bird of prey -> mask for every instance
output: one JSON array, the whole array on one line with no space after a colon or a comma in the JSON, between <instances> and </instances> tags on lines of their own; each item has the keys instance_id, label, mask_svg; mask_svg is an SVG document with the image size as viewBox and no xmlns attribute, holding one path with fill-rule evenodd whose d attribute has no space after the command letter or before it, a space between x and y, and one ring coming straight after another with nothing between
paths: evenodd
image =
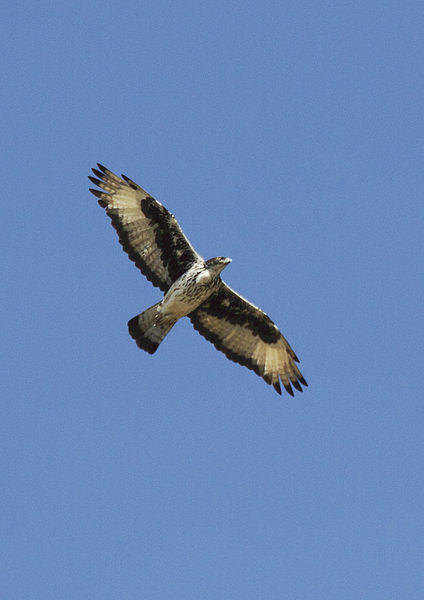
<instances>
[{"instance_id":1,"label":"bird of prey","mask_svg":"<svg viewBox=\"0 0 424 600\"><path fill-rule=\"evenodd\" d=\"M119 177L98 163L98 169L91 169L96 177L88 177L99 189L90 189L110 218L125 252L152 284L160 288L164 293L162 300L130 320L128 324L129 332L139 347L152 355L177 320L184 316L188 316L194 328L230 359L252 370L270 384L281 394L280 379L289 394L293 395L292 386L299 391L307 384L296 364L298 358L273 321L260 309L246 300L221 280L220 273L232 260L221 256L205 261L193 248L173 215L161 204L125 175Z\"/></svg>"}]
</instances>

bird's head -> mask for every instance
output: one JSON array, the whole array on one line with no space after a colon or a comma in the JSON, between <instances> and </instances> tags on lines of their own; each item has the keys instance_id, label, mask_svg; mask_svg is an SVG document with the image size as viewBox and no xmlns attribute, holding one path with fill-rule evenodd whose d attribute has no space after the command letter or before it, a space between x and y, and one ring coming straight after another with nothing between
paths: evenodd
<instances>
[{"instance_id":1,"label":"bird's head","mask_svg":"<svg viewBox=\"0 0 424 600\"><path fill-rule=\"evenodd\" d=\"M230 258L219 256L221 257L218 257L212 258L206 261L206 265L208 269L209 269L217 275L230 263L232 262Z\"/></svg>"}]
</instances>

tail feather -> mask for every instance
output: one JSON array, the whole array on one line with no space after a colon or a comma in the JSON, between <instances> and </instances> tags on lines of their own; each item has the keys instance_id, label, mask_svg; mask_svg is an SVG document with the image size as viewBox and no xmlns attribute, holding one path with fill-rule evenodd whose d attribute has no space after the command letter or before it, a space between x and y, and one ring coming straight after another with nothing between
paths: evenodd
<instances>
[{"instance_id":1,"label":"tail feather","mask_svg":"<svg viewBox=\"0 0 424 600\"><path fill-rule=\"evenodd\" d=\"M131 319L128 323L128 329L131 336L136 342L137 346L149 353L152 354L156 351L159 345L176 322L176 319L163 317L157 310L160 303L157 303L142 313Z\"/></svg>"}]
</instances>

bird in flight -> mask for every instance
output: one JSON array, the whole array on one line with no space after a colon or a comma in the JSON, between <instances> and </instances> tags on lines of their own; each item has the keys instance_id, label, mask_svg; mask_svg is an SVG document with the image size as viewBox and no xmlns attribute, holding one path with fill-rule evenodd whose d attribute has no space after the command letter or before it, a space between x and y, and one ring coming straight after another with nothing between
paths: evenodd
<instances>
[{"instance_id":1,"label":"bird in flight","mask_svg":"<svg viewBox=\"0 0 424 600\"><path fill-rule=\"evenodd\" d=\"M292 386L299 391L307 384L297 366L298 358L273 321L260 309L242 297L221 280L220 273L232 260L221 256L205 260L193 249L173 215L161 204L125 175L119 177L98 163L98 169L92 169L95 177L89 176L90 181L100 189L90 189L110 218L125 252L152 284L160 288L164 293L162 300L127 322L129 331L139 347L152 355L178 319L187 315L197 331L230 359L252 370L281 394L280 379L289 394L294 396Z\"/></svg>"}]
</instances>

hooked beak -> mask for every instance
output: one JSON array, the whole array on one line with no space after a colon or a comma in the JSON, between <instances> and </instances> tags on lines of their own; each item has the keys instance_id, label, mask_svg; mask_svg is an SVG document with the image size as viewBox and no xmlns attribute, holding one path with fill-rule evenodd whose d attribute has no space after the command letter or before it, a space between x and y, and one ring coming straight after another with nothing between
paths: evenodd
<instances>
[{"instance_id":1,"label":"hooked beak","mask_svg":"<svg viewBox=\"0 0 424 600\"><path fill-rule=\"evenodd\" d=\"M232 262L232 259L228 258L223 259L225 260L221 260L221 262L219 266L219 272L220 272L225 268L229 265L228 264Z\"/></svg>"}]
</instances>

